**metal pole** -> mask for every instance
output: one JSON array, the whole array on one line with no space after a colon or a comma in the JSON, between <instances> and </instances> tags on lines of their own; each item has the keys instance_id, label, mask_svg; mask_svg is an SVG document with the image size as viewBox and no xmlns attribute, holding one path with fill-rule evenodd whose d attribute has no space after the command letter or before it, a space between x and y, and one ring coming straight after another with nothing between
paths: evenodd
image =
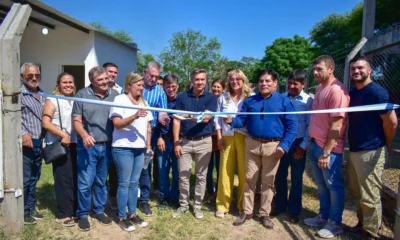
<instances>
[{"instance_id":1,"label":"metal pole","mask_svg":"<svg viewBox=\"0 0 400 240\"><path fill-rule=\"evenodd\" d=\"M347 89L350 87L349 65L350 62L361 49L365 44L368 40L366 39L368 38L362 37L358 44L356 45L346 58L345 62L344 81L344 85Z\"/></svg>"}]
</instances>

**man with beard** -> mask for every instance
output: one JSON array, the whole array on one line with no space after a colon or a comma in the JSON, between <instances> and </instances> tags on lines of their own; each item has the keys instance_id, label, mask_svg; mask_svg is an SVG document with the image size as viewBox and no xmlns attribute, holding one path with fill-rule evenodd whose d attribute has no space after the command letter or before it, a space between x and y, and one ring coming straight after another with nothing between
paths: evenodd
<instances>
[{"instance_id":1,"label":"man with beard","mask_svg":"<svg viewBox=\"0 0 400 240\"><path fill-rule=\"evenodd\" d=\"M24 204L24 224L35 224L37 220L42 219L43 215L37 212L36 207L36 186L41 174L42 164L41 150L42 146L42 110L45 99L39 96L34 96L22 93L21 103L22 107L22 111L21 115L22 119L22 126L23 162ZM38 66L32 63L26 63L21 66L20 78L22 83L20 88L21 92L25 92L44 93L38 86L41 79L40 71Z\"/></svg>"},{"instance_id":2,"label":"man with beard","mask_svg":"<svg viewBox=\"0 0 400 240\"><path fill-rule=\"evenodd\" d=\"M115 90L120 94L123 94L124 92L124 91L123 87L119 86L116 82L118 75L118 67L116 64L109 62L103 64L103 68L104 68L108 77L108 83L109 87Z\"/></svg>"},{"instance_id":3,"label":"man with beard","mask_svg":"<svg viewBox=\"0 0 400 240\"><path fill-rule=\"evenodd\" d=\"M353 229L352 233L362 234L364 239L373 239L378 238L378 231L382 223L382 210L380 193L382 189L382 176L385 160L385 145L388 151L392 150L391 144L397 129L397 118L394 110L354 112L349 113L349 128L348 135L350 150L350 157L347 165L349 188L356 201L358 222L357 226ZM350 63L350 76L356 86L350 92L350 107L386 103L391 103L390 97L387 91L381 86L371 80L371 65L368 59L364 57L360 57L353 59Z\"/></svg>"}]
</instances>

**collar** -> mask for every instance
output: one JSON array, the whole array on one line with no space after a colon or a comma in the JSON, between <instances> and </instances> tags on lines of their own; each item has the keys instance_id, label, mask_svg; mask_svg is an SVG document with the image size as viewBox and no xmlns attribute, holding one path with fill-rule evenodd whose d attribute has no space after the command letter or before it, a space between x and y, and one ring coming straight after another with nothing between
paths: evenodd
<instances>
[{"instance_id":1,"label":"collar","mask_svg":"<svg viewBox=\"0 0 400 240\"><path fill-rule=\"evenodd\" d=\"M304 99L308 96L307 95L304 91L305 90L302 90L299 95L295 97L291 97L288 92L286 92L286 96L289 98L294 99Z\"/></svg>"},{"instance_id":2,"label":"collar","mask_svg":"<svg viewBox=\"0 0 400 240\"><path fill-rule=\"evenodd\" d=\"M193 87L191 88L187 91L189 96L195 97L193 93ZM206 93L207 93L205 89L203 91L198 97L206 95Z\"/></svg>"},{"instance_id":3,"label":"collar","mask_svg":"<svg viewBox=\"0 0 400 240\"><path fill-rule=\"evenodd\" d=\"M145 89L148 91L154 90L158 85L157 83L152 86L148 88L146 86L145 84L144 90Z\"/></svg>"},{"instance_id":4,"label":"collar","mask_svg":"<svg viewBox=\"0 0 400 240\"><path fill-rule=\"evenodd\" d=\"M26 84L21 83L21 84L20 88L21 92L29 92L25 85ZM40 93L44 93L44 92L38 85L37 89L38 87L38 92Z\"/></svg>"}]
</instances>

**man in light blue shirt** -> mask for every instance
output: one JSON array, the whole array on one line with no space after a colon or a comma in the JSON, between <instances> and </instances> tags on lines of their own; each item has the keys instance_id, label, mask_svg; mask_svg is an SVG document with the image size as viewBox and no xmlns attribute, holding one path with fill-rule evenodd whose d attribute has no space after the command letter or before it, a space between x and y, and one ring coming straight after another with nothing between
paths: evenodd
<instances>
[{"instance_id":1,"label":"man in light blue shirt","mask_svg":"<svg viewBox=\"0 0 400 240\"><path fill-rule=\"evenodd\" d=\"M302 194L302 185L303 173L305 168L306 152L305 152L310 141L308 130L310 119L310 114L297 114L298 124L298 130L296 138L289 150L282 158L277 172L275 185L277 194L274 199L275 203L275 207L270 216L276 216L284 212L288 211L291 223L297 223L299 220L299 215L302 208L302 202L301 198ZM305 84L305 79L306 75L305 71L296 69L291 72L288 77L288 92L282 94L289 99L294 107L295 111L311 111L313 99L303 91ZM287 196L288 190L288 182L287 184L288 171L289 165L291 169L291 182L292 184L289 196Z\"/></svg>"}]
</instances>

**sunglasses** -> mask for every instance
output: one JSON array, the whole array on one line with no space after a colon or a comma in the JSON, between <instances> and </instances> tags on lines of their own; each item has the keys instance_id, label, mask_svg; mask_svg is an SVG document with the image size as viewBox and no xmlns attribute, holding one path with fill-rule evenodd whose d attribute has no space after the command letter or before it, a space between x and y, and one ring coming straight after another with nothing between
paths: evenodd
<instances>
[{"instance_id":1,"label":"sunglasses","mask_svg":"<svg viewBox=\"0 0 400 240\"><path fill-rule=\"evenodd\" d=\"M42 77L41 76L40 74L25 74L25 77L29 79L33 79L34 76L37 80L38 79Z\"/></svg>"},{"instance_id":2,"label":"sunglasses","mask_svg":"<svg viewBox=\"0 0 400 240\"><path fill-rule=\"evenodd\" d=\"M264 114L260 114L260 119L263 120L264 120L264 116L266 116ZM262 107L260 111L261 112L263 113L264 111L264 107Z\"/></svg>"}]
</instances>

